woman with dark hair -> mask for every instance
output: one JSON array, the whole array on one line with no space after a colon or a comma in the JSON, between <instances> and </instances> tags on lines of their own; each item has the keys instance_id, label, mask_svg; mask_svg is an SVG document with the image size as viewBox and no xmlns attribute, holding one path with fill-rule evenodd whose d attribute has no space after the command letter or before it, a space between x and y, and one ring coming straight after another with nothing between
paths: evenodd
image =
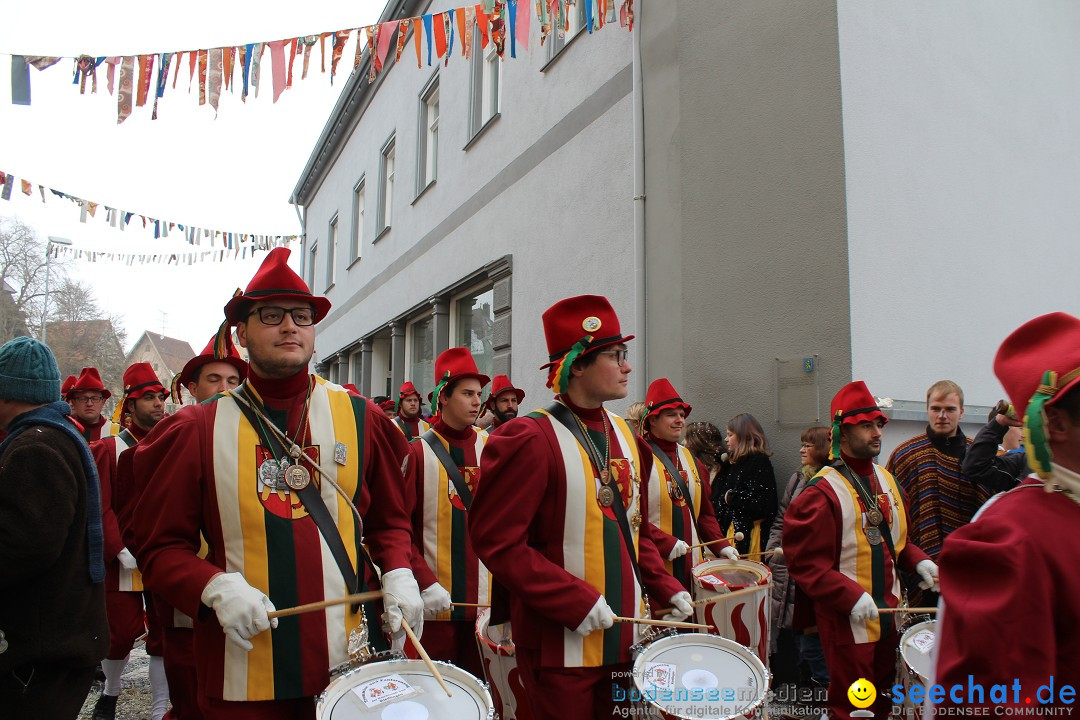
<instances>
[{"instance_id":1,"label":"woman with dark hair","mask_svg":"<svg viewBox=\"0 0 1080 720\"><path fill-rule=\"evenodd\" d=\"M718 521L730 541L734 542L735 533L743 532L743 539L735 544L740 554L764 551L778 504L775 474L769 457L772 453L760 423L750 414L744 413L736 416L728 423L725 441L728 452L712 487L712 497Z\"/></svg>"},{"instance_id":2,"label":"woman with dark hair","mask_svg":"<svg viewBox=\"0 0 1080 720\"><path fill-rule=\"evenodd\" d=\"M709 480L710 484L714 483L722 462L722 456L724 452L723 435L717 426L708 422L698 421L687 424L684 431L684 444L698 460L702 462L708 471Z\"/></svg>"},{"instance_id":3,"label":"woman with dark hair","mask_svg":"<svg viewBox=\"0 0 1080 720\"><path fill-rule=\"evenodd\" d=\"M771 667L778 682L789 681L783 674L793 674L791 666L795 654L815 686L828 687L829 677L819 636L816 631L813 609L805 595L798 593L795 584L789 577L786 559L783 554L776 554L765 559L773 574L772 604ZM806 485L828 461L830 434L829 428L820 426L805 428L801 435L800 469L793 474L780 501L778 513L771 529L767 545L768 550L780 549L785 513L792 500L802 492Z\"/></svg>"}]
</instances>

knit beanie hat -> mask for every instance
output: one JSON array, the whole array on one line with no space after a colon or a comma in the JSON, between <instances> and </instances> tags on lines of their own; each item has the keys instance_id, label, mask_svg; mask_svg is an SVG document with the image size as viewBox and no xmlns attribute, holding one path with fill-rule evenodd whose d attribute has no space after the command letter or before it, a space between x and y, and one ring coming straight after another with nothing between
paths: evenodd
<instances>
[{"instance_id":1,"label":"knit beanie hat","mask_svg":"<svg viewBox=\"0 0 1080 720\"><path fill-rule=\"evenodd\" d=\"M48 346L34 339L27 337L18 337L4 344L0 349L0 398L34 404L44 404L60 400L60 372L52 352Z\"/></svg>"}]
</instances>

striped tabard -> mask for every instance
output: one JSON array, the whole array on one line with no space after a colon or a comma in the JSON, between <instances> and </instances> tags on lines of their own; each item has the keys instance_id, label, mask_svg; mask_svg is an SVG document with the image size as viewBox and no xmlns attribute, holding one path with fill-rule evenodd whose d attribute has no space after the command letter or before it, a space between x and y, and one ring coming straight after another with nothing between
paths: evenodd
<instances>
[{"instance_id":1,"label":"striped tabard","mask_svg":"<svg viewBox=\"0 0 1080 720\"><path fill-rule=\"evenodd\" d=\"M840 512L841 524L839 531L841 545L836 567L839 572L856 582L874 599L878 607L897 607L901 597L901 586L895 560L890 554L887 543L883 542L875 546L867 541L864 529L863 509L857 492L836 468L825 466L806 486L826 486ZM884 468L875 464L876 486L870 494L884 493L887 497L889 506L888 520L896 555L900 555L907 543L907 516L900 490L893 476ZM891 616L881 615L879 620L849 621L850 629L854 643L874 642L882 638L883 628L886 635L893 632Z\"/></svg>"},{"instance_id":2,"label":"striped tabard","mask_svg":"<svg viewBox=\"0 0 1080 720\"><path fill-rule=\"evenodd\" d=\"M423 482L417 501L423 512L423 537L418 539L423 549L424 560L437 578L440 585L450 593L452 602L485 604L490 603L491 575L477 557L466 531L466 511L461 499L443 467L427 442L421 439L419 443L423 451ZM480 458L488 437L487 431L475 429L472 451L468 457L462 449L448 443L446 439L436 433L459 468L470 490L474 492L480 479ZM476 620L476 608L453 608L436 616L437 620Z\"/></svg>"},{"instance_id":3,"label":"striped tabard","mask_svg":"<svg viewBox=\"0 0 1080 720\"><path fill-rule=\"evenodd\" d=\"M678 487L655 452L648 487L649 521L663 532L690 545L700 543L695 523L685 499L675 497ZM703 487L696 462L688 449L680 444L677 448L678 458L677 466L690 493L694 509L700 515L703 502L710 502L703 495ZM665 559L665 568L685 587L690 587L691 567L703 561L702 548L693 548L688 554L674 560Z\"/></svg>"},{"instance_id":4,"label":"striped tabard","mask_svg":"<svg viewBox=\"0 0 1080 720\"><path fill-rule=\"evenodd\" d=\"M407 440L411 441L421 436L431 428L431 425L425 421L422 417L414 421L417 428L415 435L412 427L413 423L408 422L399 416L395 416L392 420L394 424L405 436Z\"/></svg>"},{"instance_id":5,"label":"striped tabard","mask_svg":"<svg viewBox=\"0 0 1080 720\"><path fill-rule=\"evenodd\" d=\"M555 516L563 517L561 557L562 567L572 575L585 581L602 594L616 616L644 617L642 589L636 579L614 511L601 506L597 498L600 483L587 453L563 425L541 409L528 416L550 424L561 452L562 479L565 483L565 491L551 494L565 499L564 508L555 508ZM561 657L542 658L542 664L566 667L594 667L631 661L629 647L640 639L637 624L617 623L606 631L595 631L584 637L567 628L562 628ZM638 551L640 520L639 471L641 460L635 437L625 420L605 410L613 430L611 451L612 473L620 488L632 531L635 555ZM600 451L604 452L603 435L589 430L590 435ZM541 652L553 652L547 645Z\"/></svg>"},{"instance_id":6,"label":"striped tabard","mask_svg":"<svg viewBox=\"0 0 1080 720\"><path fill-rule=\"evenodd\" d=\"M320 531L294 492L267 488L259 479L258 468L270 455L230 394L217 399L213 430L213 499L220 514L222 548L212 548L213 556L224 559L225 571L241 573L249 584L267 594L278 609L342 596L350 591ZM360 615L353 613L350 605L336 605L321 612L281 618L277 629L252 636L253 650L246 652L231 642L225 642L221 698L230 701L256 701L311 696L323 691L327 669L347 662L348 633L360 624ZM353 397L344 389L316 377L309 404L309 433L301 444L348 496L356 498L362 470L363 425L357 423L357 416L364 418L366 399ZM313 481L337 526L353 567L357 567L359 538L357 522L347 502L309 466ZM280 428L285 428L285 413L268 410L266 415ZM372 638L380 637L377 621L368 615ZM337 442L348 448L343 458L334 454ZM258 401L254 389L247 385L247 392ZM359 572L364 590L362 566Z\"/></svg>"}]
</instances>

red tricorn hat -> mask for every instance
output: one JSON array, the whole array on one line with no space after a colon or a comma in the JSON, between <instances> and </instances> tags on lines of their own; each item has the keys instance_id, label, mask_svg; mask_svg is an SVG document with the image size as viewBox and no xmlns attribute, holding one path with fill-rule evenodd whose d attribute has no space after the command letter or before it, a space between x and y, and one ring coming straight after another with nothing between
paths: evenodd
<instances>
[{"instance_id":1,"label":"red tricorn hat","mask_svg":"<svg viewBox=\"0 0 1080 720\"><path fill-rule=\"evenodd\" d=\"M77 379L75 375L69 375L62 385L61 388L61 397L66 398L68 393L75 384Z\"/></svg>"},{"instance_id":2,"label":"red tricorn hat","mask_svg":"<svg viewBox=\"0 0 1080 720\"><path fill-rule=\"evenodd\" d=\"M421 393L415 387L411 381L407 381L402 384L399 390L399 400L404 399L410 395L414 394L420 397Z\"/></svg>"},{"instance_id":3,"label":"red tricorn hat","mask_svg":"<svg viewBox=\"0 0 1080 720\"><path fill-rule=\"evenodd\" d=\"M380 409L384 411L389 410L394 410L395 406L395 402L391 399L383 400L379 405Z\"/></svg>"},{"instance_id":4,"label":"red tricorn hat","mask_svg":"<svg viewBox=\"0 0 1080 720\"><path fill-rule=\"evenodd\" d=\"M219 346L217 334L212 338L202 352L187 362L181 371L176 382L179 387L186 387L188 383L194 382L200 368L210 363L217 362L226 362L233 366L238 372L241 379L246 377L248 370L248 365L241 357L233 344L230 331L225 334L224 349Z\"/></svg>"},{"instance_id":5,"label":"red tricorn hat","mask_svg":"<svg viewBox=\"0 0 1080 720\"><path fill-rule=\"evenodd\" d=\"M994 362L994 371L1007 393L1019 417L1024 419L1025 438L1029 465L1045 479L1050 475L1052 457L1044 429L1043 411L1063 397L1080 382L1080 319L1060 311L1041 316L1027 322L1007 337L999 349Z\"/></svg>"},{"instance_id":6,"label":"red tricorn hat","mask_svg":"<svg viewBox=\"0 0 1080 720\"><path fill-rule=\"evenodd\" d=\"M435 361L435 378L436 386L429 398L432 402L432 413L437 412L437 400L442 389L455 380L466 378L474 378L478 380L482 388L490 382L490 378L479 372L472 354L464 347L454 347L439 354Z\"/></svg>"},{"instance_id":7,"label":"red tricorn hat","mask_svg":"<svg viewBox=\"0 0 1080 720\"><path fill-rule=\"evenodd\" d=\"M569 368L576 359L605 347L626 342L635 337L622 335L617 315L606 297L595 295L582 295L560 300L543 313L542 320L550 360L540 368L550 370L548 384L557 393L564 393L569 377Z\"/></svg>"},{"instance_id":8,"label":"red tricorn hat","mask_svg":"<svg viewBox=\"0 0 1080 720\"><path fill-rule=\"evenodd\" d=\"M111 392L104 387L97 368L91 367L84 367L74 384L69 388L69 393L74 393L84 391L100 391L106 400L111 397Z\"/></svg>"},{"instance_id":9,"label":"red tricorn hat","mask_svg":"<svg viewBox=\"0 0 1080 720\"><path fill-rule=\"evenodd\" d=\"M224 307L227 322L234 324L247 320L241 312L249 302L273 300L295 300L308 302L313 306L315 322L319 322L330 311L331 303L324 297L312 295L306 283L288 266L287 261L291 251L287 248L279 247L271 250L250 282L243 294L234 296Z\"/></svg>"},{"instance_id":10,"label":"red tricorn hat","mask_svg":"<svg viewBox=\"0 0 1080 720\"><path fill-rule=\"evenodd\" d=\"M642 427L648 417L659 414L663 409L681 407L684 411L685 416L689 416L693 407L684 401L667 378L659 378L651 383L647 391L646 400L646 412L642 419Z\"/></svg>"},{"instance_id":11,"label":"red tricorn hat","mask_svg":"<svg viewBox=\"0 0 1080 720\"><path fill-rule=\"evenodd\" d=\"M496 375L492 383L492 389L485 405L489 407L493 406L495 400L504 392L512 392L516 395L519 405L523 400L525 396L525 391L513 386L508 376L499 374L501 375Z\"/></svg>"},{"instance_id":12,"label":"red tricorn hat","mask_svg":"<svg viewBox=\"0 0 1080 720\"><path fill-rule=\"evenodd\" d=\"M123 374L124 390L124 399L138 399L151 392L166 392L166 388L163 386L149 362L138 362L128 367Z\"/></svg>"},{"instance_id":13,"label":"red tricorn hat","mask_svg":"<svg viewBox=\"0 0 1080 720\"><path fill-rule=\"evenodd\" d=\"M840 443L841 425L846 424L855 424L865 421L873 421L880 418L888 423L888 418L879 408L876 400L863 381L852 381L840 389L834 397L830 407L830 412L832 419L832 441L830 458L834 459L840 456Z\"/></svg>"}]
</instances>

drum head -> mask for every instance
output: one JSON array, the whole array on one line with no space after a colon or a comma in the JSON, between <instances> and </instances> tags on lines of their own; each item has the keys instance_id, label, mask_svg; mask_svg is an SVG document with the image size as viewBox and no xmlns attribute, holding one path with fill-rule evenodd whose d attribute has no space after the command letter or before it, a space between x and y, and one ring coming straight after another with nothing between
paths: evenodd
<instances>
[{"instance_id":1,"label":"drum head","mask_svg":"<svg viewBox=\"0 0 1080 720\"><path fill-rule=\"evenodd\" d=\"M633 672L635 684L643 699L675 718L732 718L749 714L765 701L769 685L769 674L762 662L748 649L728 639L706 634L681 634L660 639L646 647L636 659Z\"/></svg>"},{"instance_id":2,"label":"drum head","mask_svg":"<svg viewBox=\"0 0 1080 720\"><path fill-rule=\"evenodd\" d=\"M932 652L936 636L936 620L927 620L911 625L903 634L899 645L901 654L908 667L922 680L924 684L928 682L932 668Z\"/></svg>"},{"instance_id":3,"label":"drum head","mask_svg":"<svg viewBox=\"0 0 1080 720\"><path fill-rule=\"evenodd\" d=\"M439 720L445 718L468 720L486 720L493 717L493 705L487 689L477 678L449 663L435 662L452 694L449 698L422 661L402 659L366 665L335 678L319 698L316 710L316 720Z\"/></svg>"},{"instance_id":4,"label":"drum head","mask_svg":"<svg viewBox=\"0 0 1080 720\"><path fill-rule=\"evenodd\" d=\"M744 560L719 559L698 564L693 569L693 573L699 584L705 588L723 591L730 590L732 591L756 585L766 584L771 576L771 572L768 567L760 563Z\"/></svg>"}]
</instances>

